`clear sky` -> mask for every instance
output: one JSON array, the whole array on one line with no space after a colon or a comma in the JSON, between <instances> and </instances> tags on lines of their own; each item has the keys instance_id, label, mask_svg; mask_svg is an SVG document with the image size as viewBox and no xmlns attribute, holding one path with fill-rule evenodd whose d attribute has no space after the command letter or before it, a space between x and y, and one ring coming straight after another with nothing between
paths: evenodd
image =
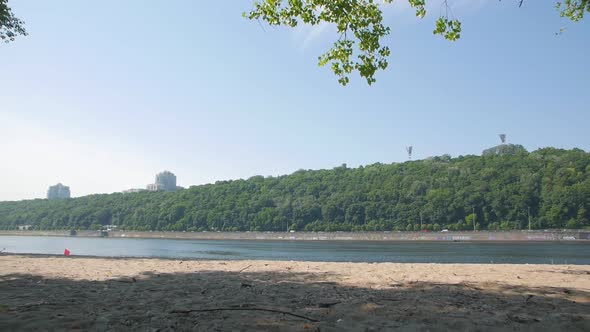
<instances>
[{"instance_id":1,"label":"clear sky","mask_svg":"<svg viewBox=\"0 0 590 332\"><path fill-rule=\"evenodd\" d=\"M405 145L414 145L415 159L447 153L453 155L480 154L482 150L499 143L498 133L508 133L508 140L532 150L547 146L590 149L590 114L588 105L590 74L590 22L572 23L559 17L552 1L528 1L519 9L515 1L452 0L453 13L464 22L462 39L454 44L431 34L441 1L432 0L428 17L418 21L403 1L385 7L385 18L393 33L386 40L392 51L389 70L377 74L377 83L370 87L355 75L350 86L342 87L328 68L317 68L317 58L336 38L333 27L272 28L242 18L240 14L251 6L251 1L134 0L72 1L10 0L15 15L24 20L30 35L0 46L0 200L17 200L44 197L48 186L60 182L70 186L74 196L145 187L158 171L169 170L177 175L179 185L185 186L253 176L286 174L301 169L331 168L346 162L351 167L379 162L388 163L406 161ZM565 25L565 34L554 35Z\"/></svg>"}]
</instances>

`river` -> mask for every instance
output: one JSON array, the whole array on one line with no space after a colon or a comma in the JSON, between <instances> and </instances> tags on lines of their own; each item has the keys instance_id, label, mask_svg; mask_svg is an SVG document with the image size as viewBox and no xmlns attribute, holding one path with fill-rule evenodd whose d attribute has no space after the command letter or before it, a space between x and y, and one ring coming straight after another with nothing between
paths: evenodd
<instances>
[{"instance_id":1,"label":"river","mask_svg":"<svg viewBox=\"0 0 590 332\"><path fill-rule=\"evenodd\" d=\"M590 264L590 242L425 242L325 241L275 241L253 240L185 240L163 239L99 238L23 236L0 236L0 250L10 253L49 254L62 254L66 248L74 255L109 257L156 257L160 258L238 260L246 259L263 260L329 261L336 262L389 262L412 263L505 263L556 264Z\"/></svg>"}]
</instances>

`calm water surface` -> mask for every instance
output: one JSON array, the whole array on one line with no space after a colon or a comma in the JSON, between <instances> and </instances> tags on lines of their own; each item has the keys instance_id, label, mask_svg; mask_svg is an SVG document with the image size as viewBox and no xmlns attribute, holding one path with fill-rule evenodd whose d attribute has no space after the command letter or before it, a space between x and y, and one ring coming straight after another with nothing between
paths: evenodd
<instances>
[{"instance_id":1,"label":"calm water surface","mask_svg":"<svg viewBox=\"0 0 590 332\"><path fill-rule=\"evenodd\" d=\"M11 253L62 254L65 248L69 249L73 255L81 255L115 257L148 257L198 259L247 259L351 262L403 262L426 263L520 263L561 264L590 264L590 243L584 242L506 243L440 242L375 242L353 241L268 241L249 240L245 241L146 239L53 237L25 236L0 236L0 250Z\"/></svg>"}]
</instances>

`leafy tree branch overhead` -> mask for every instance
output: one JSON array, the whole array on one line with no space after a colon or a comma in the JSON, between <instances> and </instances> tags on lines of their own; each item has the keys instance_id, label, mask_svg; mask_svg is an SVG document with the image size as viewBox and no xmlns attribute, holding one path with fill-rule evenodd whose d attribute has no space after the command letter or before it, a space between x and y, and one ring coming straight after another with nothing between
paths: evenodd
<instances>
[{"instance_id":1,"label":"leafy tree branch overhead","mask_svg":"<svg viewBox=\"0 0 590 332\"><path fill-rule=\"evenodd\" d=\"M7 42L13 41L17 35L28 35L24 27L24 22L14 16L11 10L8 6L7 1L9 0L0 0L0 41Z\"/></svg>"},{"instance_id":2,"label":"leafy tree branch overhead","mask_svg":"<svg viewBox=\"0 0 590 332\"><path fill-rule=\"evenodd\" d=\"M362 77L366 79L369 85L375 82L375 73L379 70L387 69L390 52L388 47L383 45L383 40L390 32L390 28L384 25L382 8L378 1L370 0L264 0L254 2L254 7L249 13L244 13L244 17L253 20L261 20L272 26L282 26L295 27L300 24L317 25L323 22L335 25L339 36L330 49L319 57L318 62L319 66L329 65L341 84L346 85L349 81L349 75L356 71ZM566 0L562 2L557 2L556 7L561 16L576 22L583 19L585 12L590 12L590 0ZM461 33L461 22L445 13L437 19L433 33L451 41L459 40ZM409 5L415 10L416 17L423 18L426 14L426 0L408 0ZM443 5L448 9L451 4L451 0L442 0ZM522 6L525 0L515 0L518 6ZM383 0L383 4L391 4L394 0Z\"/></svg>"},{"instance_id":3,"label":"leafy tree branch overhead","mask_svg":"<svg viewBox=\"0 0 590 332\"><path fill-rule=\"evenodd\" d=\"M349 83L349 75L355 71L370 84L375 83L375 72L387 68L390 49L383 45L383 40L390 32L390 28L384 25L381 4L376 0L256 0L252 10L243 16L249 19L265 21L268 25L294 27L300 24L317 25L323 22L335 25L339 34L338 38L330 49L318 58L318 64L322 66L329 65L342 85ZM16 17L8 5L8 0L0 0L0 41L11 42L19 35L27 35L23 21ZM586 12L590 12L590 0L564 0L555 4L560 15L575 22L582 20ZM436 20L433 32L452 42L460 38L462 29L460 21L445 14ZM426 14L426 0L407 0L418 18L423 18ZM449 8L453 0L442 0L444 7ZM524 0L513 0L519 6L523 6ZM394 0L382 0L382 4L391 4Z\"/></svg>"}]
</instances>

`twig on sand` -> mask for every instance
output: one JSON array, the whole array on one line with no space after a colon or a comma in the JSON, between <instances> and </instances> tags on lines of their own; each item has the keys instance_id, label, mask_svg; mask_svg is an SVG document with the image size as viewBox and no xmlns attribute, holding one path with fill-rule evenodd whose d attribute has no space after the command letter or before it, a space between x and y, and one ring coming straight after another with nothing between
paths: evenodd
<instances>
[{"instance_id":1,"label":"twig on sand","mask_svg":"<svg viewBox=\"0 0 590 332\"><path fill-rule=\"evenodd\" d=\"M136 278L132 277L130 278L123 278L115 279L113 280L117 282L128 283L135 283L137 281Z\"/></svg>"},{"instance_id":2,"label":"twig on sand","mask_svg":"<svg viewBox=\"0 0 590 332\"><path fill-rule=\"evenodd\" d=\"M375 300L380 301L388 301L397 302L402 301L402 299L390 298L378 298Z\"/></svg>"},{"instance_id":3,"label":"twig on sand","mask_svg":"<svg viewBox=\"0 0 590 332\"><path fill-rule=\"evenodd\" d=\"M524 316L512 315L508 314L507 317L509 319L515 322L522 323L540 322L540 320L536 318L532 317Z\"/></svg>"},{"instance_id":4,"label":"twig on sand","mask_svg":"<svg viewBox=\"0 0 590 332\"><path fill-rule=\"evenodd\" d=\"M318 306L320 308L329 308L333 306L341 303L341 301L336 301L338 302L321 303L318 303L317 307Z\"/></svg>"},{"instance_id":5,"label":"twig on sand","mask_svg":"<svg viewBox=\"0 0 590 332\"><path fill-rule=\"evenodd\" d=\"M217 308L195 309L180 309L172 310L170 313L186 314L194 312L204 312L227 311L260 311L276 313L284 314L303 319L313 322L320 322L317 320L312 318L297 314L285 311L275 309L261 308L229 308Z\"/></svg>"},{"instance_id":6,"label":"twig on sand","mask_svg":"<svg viewBox=\"0 0 590 332\"><path fill-rule=\"evenodd\" d=\"M253 265L249 265L239 270L238 273L240 273L247 269L251 267Z\"/></svg>"},{"instance_id":7,"label":"twig on sand","mask_svg":"<svg viewBox=\"0 0 590 332\"><path fill-rule=\"evenodd\" d=\"M15 311L23 309L27 309L39 306L46 305L56 305L56 303L51 303L43 301L38 302L34 303L29 303L12 308L7 309L10 311Z\"/></svg>"}]
</instances>

